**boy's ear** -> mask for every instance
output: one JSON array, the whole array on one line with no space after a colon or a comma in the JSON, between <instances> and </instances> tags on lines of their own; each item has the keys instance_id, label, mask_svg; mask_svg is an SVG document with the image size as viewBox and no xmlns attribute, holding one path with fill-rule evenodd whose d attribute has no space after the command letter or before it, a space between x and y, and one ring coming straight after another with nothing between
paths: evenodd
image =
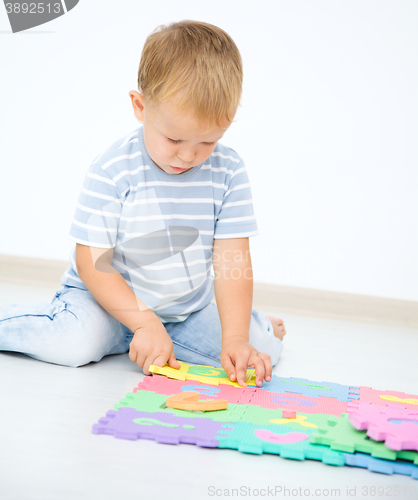
<instances>
[{"instance_id":1,"label":"boy's ear","mask_svg":"<svg viewBox=\"0 0 418 500\"><path fill-rule=\"evenodd\" d=\"M138 121L143 122L144 114L144 96L138 92L136 91L130 91L129 94L132 104L135 116L136 117Z\"/></svg>"}]
</instances>

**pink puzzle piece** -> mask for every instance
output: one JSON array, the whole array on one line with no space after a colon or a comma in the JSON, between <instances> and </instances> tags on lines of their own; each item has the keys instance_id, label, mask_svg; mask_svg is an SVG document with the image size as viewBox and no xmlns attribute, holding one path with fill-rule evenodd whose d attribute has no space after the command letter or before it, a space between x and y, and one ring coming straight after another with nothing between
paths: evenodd
<instances>
[{"instance_id":1,"label":"pink puzzle piece","mask_svg":"<svg viewBox=\"0 0 418 500\"><path fill-rule=\"evenodd\" d=\"M296 419L297 412L293 410L283 410L282 413L282 418L292 419Z\"/></svg>"},{"instance_id":2,"label":"pink puzzle piece","mask_svg":"<svg viewBox=\"0 0 418 500\"><path fill-rule=\"evenodd\" d=\"M198 381L190 380L183 381L174 379L170 379L164 376L158 375L154 375L145 378L133 391L135 393L139 390L144 390L153 392L157 394L173 395L185 391L194 391L199 392L201 400L210 399L223 399L232 404L248 404L255 389L249 388L246 389L222 384L215 386L205 384Z\"/></svg>"},{"instance_id":3,"label":"pink puzzle piece","mask_svg":"<svg viewBox=\"0 0 418 500\"><path fill-rule=\"evenodd\" d=\"M250 404L259 406L263 408L276 409L293 410L298 412L314 414L317 413L339 416L343 413L347 413L347 402L337 400L334 398L323 397L318 398L303 396L299 394L287 392L283 394L270 392L265 390L255 389Z\"/></svg>"},{"instance_id":4,"label":"pink puzzle piece","mask_svg":"<svg viewBox=\"0 0 418 500\"><path fill-rule=\"evenodd\" d=\"M394 450L413 450L418 451L418 411L413 411L409 409L405 409L395 406L381 406L371 405L367 403L358 403L358 409L348 409L349 417L351 423L356 429L361 430L367 429L367 435L376 441L381 441L385 440L385 445Z\"/></svg>"},{"instance_id":5,"label":"pink puzzle piece","mask_svg":"<svg viewBox=\"0 0 418 500\"><path fill-rule=\"evenodd\" d=\"M391 391L376 390L369 387L360 386L360 392L358 402L367 402L376 405L384 406L389 405L399 406L401 408L410 409L418 412L418 396L401 392ZM352 401L353 407L356 401Z\"/></svg>"}]
</instances>

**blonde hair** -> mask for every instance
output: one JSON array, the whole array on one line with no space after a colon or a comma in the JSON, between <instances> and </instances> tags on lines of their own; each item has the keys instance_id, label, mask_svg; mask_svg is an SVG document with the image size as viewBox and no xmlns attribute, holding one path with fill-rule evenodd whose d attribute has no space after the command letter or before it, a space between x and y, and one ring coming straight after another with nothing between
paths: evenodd
<instances>
[{"instance_id":1,"label":"blonde hair","mask_svg":"<svg viewBox=\"0 0 418 500\"><path fill-rule=\"evenodd\" d=\"M231 37L223 30L211 24L196 21L185 20L178 22L159 26L147 38L144 45L138 72L138 89L149 103L157 107L159 103L175 98L179 112L192 112L199 122L221 126L220 121L225 118L232 122L241 100L243 74L241 57L238 49Z\"/></svg>"}]
</instances>

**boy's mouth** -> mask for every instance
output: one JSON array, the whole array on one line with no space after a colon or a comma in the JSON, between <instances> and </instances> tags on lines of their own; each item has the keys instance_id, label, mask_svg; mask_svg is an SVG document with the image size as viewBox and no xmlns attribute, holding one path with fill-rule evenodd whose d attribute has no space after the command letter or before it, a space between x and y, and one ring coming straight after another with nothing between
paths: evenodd
<instances>
[{"instance_id":1,"label":"boy's mouth","mask_svg":"<svg viewBox=\"0 0 418 500\"><path fill-rule=\"evenodd\" d=\"M176 171L181 172L188 170L188 168L182 168L171 166L169 167Z\"/></svg>"}]
</instances>

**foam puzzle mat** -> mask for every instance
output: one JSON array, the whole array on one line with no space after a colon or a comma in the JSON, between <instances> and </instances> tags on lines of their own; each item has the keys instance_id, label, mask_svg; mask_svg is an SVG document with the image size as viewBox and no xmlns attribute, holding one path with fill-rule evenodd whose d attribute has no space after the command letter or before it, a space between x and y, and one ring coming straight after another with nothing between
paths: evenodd
<instances>
[{"instance_id":1,"label":"foam puzzle mat","mask_svg":"<svg viewBox=\"0 0 418 500\"><path fill-rule=\"evenodd\" d=\"M200 365L191 365L180 362L181 368L177 370L167 366L162 368L151 366L152 376L147 376L111 410L93 426L92 432L129 440L147 439L166 444L192 444L203 447L236 449L241 452L260 455L264 453L277 454L284 458L299 460L310 459L336 466L354 466L386 474L404 474L418 480L418 396L400 392L375 390L368 387L348 386L330 382L318 382L305 379L274 376L260 387L255 387L255 371L247 369L247 388L240 387L237 382L231 382L223 369ZM200 400L228 400L228 409L202 412L167 408L166 398L187 391L197 392Z\"/></svg>"}]
</instances>

